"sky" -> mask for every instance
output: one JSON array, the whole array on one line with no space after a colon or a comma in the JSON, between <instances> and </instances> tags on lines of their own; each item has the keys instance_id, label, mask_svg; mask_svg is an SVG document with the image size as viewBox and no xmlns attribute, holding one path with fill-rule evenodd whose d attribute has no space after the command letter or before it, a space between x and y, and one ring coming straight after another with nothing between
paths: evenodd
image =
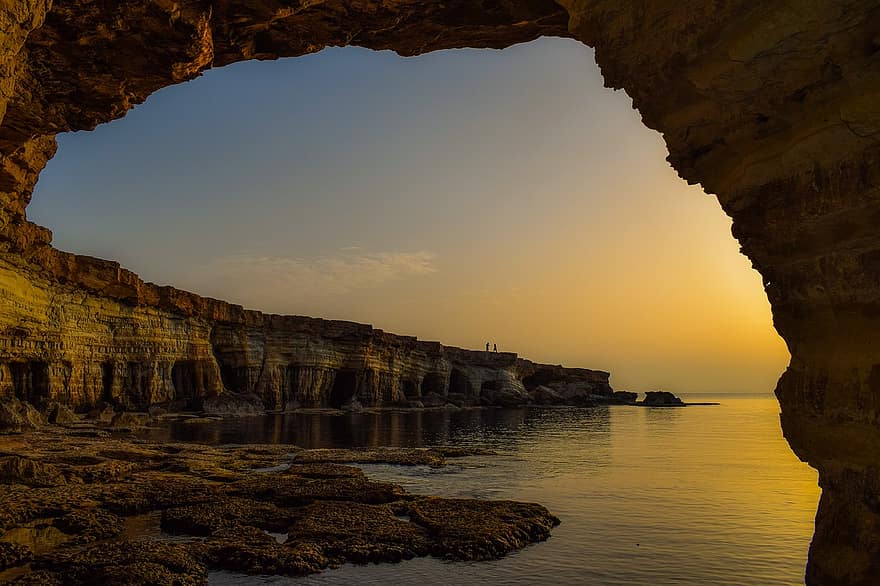
<instances>
[{"instance_id":1,"label":"sky","mask_svg":"<svg viewBox=\"0 0 880 586\"><path fill-rule=\"evenodd\" d=\"M534 360L610 371L615 389L718 393L771 391L788 361L787 348L775 332L761 281L730 234L730 221L713 197L679 179L668 163L661 135L644 127L625 92L605 89L591 49L571 40L544 39L502 50L450 50L413 58L355 48L334 48L309 56L272 62L248 62L212 70L197 80L159 91L123 118L92 131L59 135L59 152L43 172L28 210L29 219L52 229L57 248L119 261L146 279L267 311L366 322L384 330L469 348L482 348L487 340Z\"/></svg>"}]
</instances>

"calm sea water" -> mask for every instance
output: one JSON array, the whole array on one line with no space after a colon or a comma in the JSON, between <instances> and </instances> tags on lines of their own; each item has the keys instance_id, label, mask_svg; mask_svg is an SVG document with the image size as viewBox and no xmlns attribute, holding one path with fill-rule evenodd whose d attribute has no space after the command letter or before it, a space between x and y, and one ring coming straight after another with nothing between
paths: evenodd
<instances>
[{"instance_id":1,"label":"calm sea water","mask_svg":"<svg viewBox=\"0 0 880 586\"><path fill-rule=\"evenodd\" d=\"M371 476L396 481L412 492L453 496L512 499L541 502L563 521L549 540L494 562L453 563L427 558L391 565L347 566L305 578L259 578L217 573L210 576L211 584L530 584L663 585L668 584L765 585L801 584L819 492L816 472L796 459L780 433L777 402L770 396L690 396L689 400L718 400L722 406L657 409L619 406L588 409L527 409L398 414L326 416L279 416L200 425L180 425L153 432L156 436L217 443L284 442L309 447L458 445L491 448L498 455L463 458L444 469L376 465L362 466Z\"/></svg>"}]
</instances>

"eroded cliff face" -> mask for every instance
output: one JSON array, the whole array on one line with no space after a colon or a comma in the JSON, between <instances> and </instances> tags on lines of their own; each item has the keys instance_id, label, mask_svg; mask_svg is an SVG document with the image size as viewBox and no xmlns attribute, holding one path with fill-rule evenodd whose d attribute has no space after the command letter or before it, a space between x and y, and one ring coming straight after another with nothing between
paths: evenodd
<instances>
[{"instance_id":1,"label":"eroded cliff face","mask_svg":"<svg viewBox=\"0 0 880 586\"><path fill-rule=\"evenodd\" d=\"M513 354L463 350L383 332L368 325L303 317L269 315L165 287L145 284L113 263L80 257L72 272L77 280L67 281L60 270L49 274L8 253L0 253L0 398L13 397L39 405L55 400L83 410L105 403L129 410L144 410L152 405L175 404L179 407L198 407L204 399L220 395L224 390L257 395L268 409L400 406L442 406L519 405L532 402L534 388L551 386L561 392L556 402L612 398L608 372L535 364Z\"/></svg>"},{"instance_id":2,"label":"eroded cliff face","mask_svg":"<svg viewBox=\"0 0 880 586\"><path fill-rule=\"evenodd\" d=\"M48 231L27 222L25 210L39 172L54 152L56 132L89 128L120 116L154 90L195 77L203 69L247 59L302 55L330 45L356 45L411 54L452 47L503 47L543 35L572 36L594 47L608 86L627 90L647 126L663 132L672 164L686 180L703 184L733 219L733 232L763 278L778 330L788 344L793 360L777 386L784 431L796 453L819 469L823 492L807 577L813 584L875 584L880 580L880 345L875 341L880 321L880 69L880 7L875 0L812 0L756 3L743 0L620 0L380 1L183 0L59 1L11 0L0 7L0 187L0 247L6 260L2 283L20 279L14 290L26 293L1 299L7 355L25 356L28 345L42 343L59 357L50 367L19 365L2 374L38 387L46 381L82 380L80 395L93 398L101 389L97 367L124 346L118 362L142 364L131 369L113 364L111 389L130 372L150 372L139 393L152 399L166 396L176 360L191 361L186 378L207 394L227 384L246 384L271 403L314 401L313 395L291 393L291 388L333 389L340 374L358 366L363 375L343 375L360 399L409 397L413 385L441 385L431 373L447 372L446 389L452 386L454 360L426 344L381 340L387 334L332 334L333 344L315 342L312 322L252 314L222 303L146 284L118 266L55 251ZM89 332L91 366L78 365L64 354L75 331ZM305 362L292 368L287 356L295 347ZM402 351L408 362L377 368ZM221 359L213 370L210 352ZM502 371L515 373L517 361Z\"/></svg>"}]
</instances>

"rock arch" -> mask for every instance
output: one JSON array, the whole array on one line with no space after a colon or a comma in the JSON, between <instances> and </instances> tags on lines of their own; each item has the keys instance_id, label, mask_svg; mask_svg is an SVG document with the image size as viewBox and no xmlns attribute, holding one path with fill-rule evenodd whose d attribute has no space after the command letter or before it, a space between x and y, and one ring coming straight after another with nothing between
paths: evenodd
<instances>
[{"instance_id":1,"label":"rock arch","mask_svg":"<svg viewBox=\"0 0 880 586\"><path fill-rule=\"evenodd\" d=\"M401 0L380 3L327 0L296 5L276 0L255 3L238 0L123 0L103 3L14 0L0 7L0 262L6 290L0 315L0 360L20 363L23 354L80 323L94 323L93 354L128 365L127 384L146 394L143 367L126 356L132 349L173 360L213 360L209 344L184 344L183 339L207 341L204 323L249 323L256 318L236 306L145 283L115 263L63 253L50 247L51 232L27 222L25 211L39 172L54 152L56 132L87 129L121 116L156 89L196 77L205 68L247 60L308 54L330 45L356 45L410 55L451 47L499 48L545 35L573 37L594 47L608 86L627 90L646 125L663 133L671 163L685 179L715 194L733 221L733 233L763 278L778 331L788 344L793 360L776 387L784 432L795 452L819 470L823 491L806 580L815 584L868 584L880 581L880 414L880 346L875 340L880 322L880 10L874 1L782 3L739 0L681 0L644 3L636 0L452 0L442 3ZM49 290L71 295L78 289L120 302L114 308L81 306L60 328L11 333L19 323L46 322L31 293ZM159 345L147 333L173 327L156 313L191 319L177 330L175 344ZM65 360L81 360L69 350L45 349ZM250 352L257 340L239 342ZM101 374L101 362L86 369Z\"/></svg>"}]
</instances>

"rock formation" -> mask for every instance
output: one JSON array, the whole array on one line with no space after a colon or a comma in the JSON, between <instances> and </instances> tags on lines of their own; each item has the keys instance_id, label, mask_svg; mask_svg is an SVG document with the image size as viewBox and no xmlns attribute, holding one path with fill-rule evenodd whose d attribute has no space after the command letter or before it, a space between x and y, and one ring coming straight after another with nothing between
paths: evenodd
<instances>
[{"instance_id":1,"label":"rock formation","mask_svg":"<svg viewBox=\"0 0 880 586\"><path fill-rule=\"evenodd\" d=\"M669 392L663 391L647 391L645 394L645 398L641 404L645 406L656 407L674 407L685 406L685 404L680 398Z\"/></svg>"},{"instance_id":2,"label":"rock formation","mask_svg":"<svg viewBox=\"0 0 880 586\"><path fill-rule=\"evenodd\" d=\"M386 333L367 325L302 317L268 315L165 287L146 284L112 263L74 256L69 279L34 269L9 255L0 262L0 397L12 397L38 404L54 400L84 411L102 402L131 410L146 410L150 405L173 403L219 412L230 409L210 400L226 390L257 395L267 408L326 407L403 405L440 405L523 404L531 401L530 391L539 381L565 383L567 396L611 396L608 372L536 364L511 354L464 350Z\"/></svg>"},{"instance_id":3,"label":"rock formation","mask_svg":"<svg viewBox=\"0 0 880 586\"><path fill-rule=\"evenodd\" d=\"M307 450L288 445L208 446L197 444L146 443L129 438L87 437L55 426L23 437L0 436L0 545L0 583L52 585L145 584L161 586L208 585L208 572L222 570L259 576L302 576L346 563L396 562L429 555L450 560L492 560L546 538L560 521L541 505L511 501L442 498L409 494L399 485L370 479L361 469L339 463L372 462L443 467L447 459L464 455L461 449Z\"/></svg>"},{"instance_id":4,"label":"rock formation","mask_svg":"<svg viewBox=\"0 0 880 586\"><path fill-rule=\"evenodd\" d=\"M292 369L279 349L285 324L296 324L290 339L307 340L313 322L259 315L172 289L145 284L116 264L63 253L50 247L51 233L26 221L25 209L40 171L55 150L55 133L88 128L118 117L159 88L193 78L205 69L242 60L301 55L332 45L355 45L410 55L451 47L503 47L543 35L570 36L594 47L608 87L625 88L648 126L663 133L671 162L681 176L715 194L733 221L733 232L764 280L776 324L793 357L777 388L785 434L796 453L818 469L823 490L807 575L810 584L872 584L880 581L880 346L875 340L880 321L880 243L875 230L880 213L880 9L875 0L806 0L797 3L736 0L625 0L385 1L245 2L241 0L69 0L11 0L0 6L0 284L0 351L7 360L0 373L8 394L10 379L29 396L58 388L60 398L72 403L108 396L134 403L168 400L175 379L188 395L217 393L230 377L274 403L315 399L314 390L337 385L318 363ZM367 398L408 396L404 383L417 373L396 363L383 373L368 365L345 384ZM361 341L372 348L363 357L383 355L382 343L406 345L374 330ZM414 342L408 350L425 369L443 358ZM330 350L322 349L330 369L351 369ZM291 381L306 382L311 394L291 396Z\"/></svg>"}]
</instances>

